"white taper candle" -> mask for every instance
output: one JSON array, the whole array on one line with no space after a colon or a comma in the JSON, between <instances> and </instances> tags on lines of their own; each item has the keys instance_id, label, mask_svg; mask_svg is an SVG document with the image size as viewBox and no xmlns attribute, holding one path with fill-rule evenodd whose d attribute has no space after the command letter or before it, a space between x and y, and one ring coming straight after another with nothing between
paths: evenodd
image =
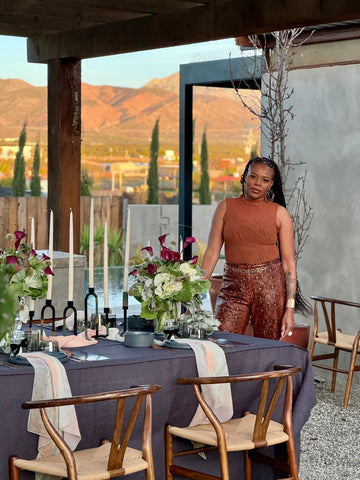
<instances>
[{"instance_id":1,"label":"white taper candle","mask_svg":"<svg viewBox=\"0 0 360 480\"><path fill-rule=\"evenodd\" d=\"M49 254L51 265L52 270L53 268L53 212L54 211L50 210L49 229L49 244L48 246L49 250ZM52 275L48 275L48 284L47 295L46 297L49 301L52 297L52 286L53 280Z\"/></svg>"},{"instance_id":2,"label":"white taper candle","mask_svg":"<svg viewBox=\"0 0 360 480\"><path fill-rule=\"evenodd\" d=\"M89 288L94 288L94 208L93 197L91 198L90 211L90 217L89 238Z\"/></svg>"},{"instance_id":3,"label":"white taper candle","mask_svg":"<svg viewBox=\"0 0 360 480\"><path fill-rule=\"evenodd\" d=\"M68 297L68 301L73 301L73 287L74 277L73 279L74 273L74 264L73 243L73 213L71 208L70 210L69 232L69 280Z\"/></svg>"},{"instance_id":4,"label":"white taper candle","mask_svg":"<svg viewBox=\"0 0 360 480\"><path fill-rule=\"evenodd\" d=\"M128 275L129 265L130 243L130 209L128 206L127 216L127 220L126 239L125 253L124 266L124 273L123 286L123 290L124 292L128 292Z\"/></svg>"},{"instance_id":5,"label":"white taper candle","mask_svg":"<svg viewBox=\"0 0 360 480\"><path fill-rule=\"evenodd\" d=\"M108 236L107 221L105 221L104 228L104 254L103 258L104 266L104 308L108 308L109 306L109 301L108 280Z\"/></svg>"}]
</instances>

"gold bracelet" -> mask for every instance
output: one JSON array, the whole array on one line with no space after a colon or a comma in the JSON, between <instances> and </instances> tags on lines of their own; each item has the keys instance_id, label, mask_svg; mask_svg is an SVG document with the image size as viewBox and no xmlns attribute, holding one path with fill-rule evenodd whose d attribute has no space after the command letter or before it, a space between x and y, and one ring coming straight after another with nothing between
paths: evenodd
<instances>
[{"instance_id":1,"label":"gold bracelet","mask_svg":"<svg viewBox=\"0 0 360 480\"><path fill-rule=\"evenodd\" d=\"M286 308L295 308L295 299L288 299L286 303Z\"/></svg>"}]
</instances>

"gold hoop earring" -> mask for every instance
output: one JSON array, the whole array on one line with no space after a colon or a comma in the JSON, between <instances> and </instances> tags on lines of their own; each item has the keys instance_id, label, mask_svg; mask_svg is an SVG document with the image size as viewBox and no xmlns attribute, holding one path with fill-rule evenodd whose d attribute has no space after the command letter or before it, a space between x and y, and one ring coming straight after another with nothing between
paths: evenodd
<instances>
[{"instance_id":1,"label":"gold hoop earring","mask_svg":"<svg viewBox=\"0 0 360 480\"><path fill-rule=\"evenodd\" d=\"M272 189L269 189L266 194L266 199L271 202L273 202L275 197L275 195Z\"/></svg>"}]
</instances>

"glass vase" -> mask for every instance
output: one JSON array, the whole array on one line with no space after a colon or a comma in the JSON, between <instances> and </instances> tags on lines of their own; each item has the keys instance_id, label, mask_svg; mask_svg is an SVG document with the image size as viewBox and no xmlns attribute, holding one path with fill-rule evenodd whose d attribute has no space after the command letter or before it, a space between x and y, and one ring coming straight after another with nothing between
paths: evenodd
<instances>
[{"instance_id":1,"label":"glass vase","mask_svg":"<svg viewBox=\"0 0 360 480\"><path fill-rule=\"evenodd\" d=\"M171 320L175 321L179 316L181 306L180 302L170 301L168 306L169 308L158 313L157 317L154 320L154 331L157 333L163 333L165 327L169 322Z\"/></svg>"},{"instance_id":2,"label":"glass vase","mask_svg":"<svg viewBox=\"0 0 360 480\"><path fill-rule=\"evenodd\" d=\"M0 351L4 353L9 354L10 350L11 337L15 335L16 337L16 332L21 330L23 323L27 323L29 319L29 304L30 298L22 295L19 299L19 309L16 315L12 326L6 334L0 341Z\"/></svg>"}]
</instances>

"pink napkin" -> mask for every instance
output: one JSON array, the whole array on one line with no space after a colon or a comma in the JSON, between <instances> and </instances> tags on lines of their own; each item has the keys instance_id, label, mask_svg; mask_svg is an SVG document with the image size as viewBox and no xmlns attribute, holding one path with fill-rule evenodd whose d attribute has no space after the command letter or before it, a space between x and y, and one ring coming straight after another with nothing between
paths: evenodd
<instances>
[{"instance_id":1,"label":"pink napkin","mask_svg":"<svg viewBox=\"0 0 360 480\"><path fill-rule=\"evenodd\" d=\"M57 336L53 336L47 337L49 341L50 340L54 340L58 342L60 348L67 347L65 348L79 347L83 347L87 346L94 345L98 343L96 339L92 338L96 334L95 330L88 329L87 331L89 339L88 341L85 337L85 332L82 332L76 336L76 335ZM104 335L106 334L106 327L101 326L99 330L99 334Z\"/></svg>"}]
</instances>

